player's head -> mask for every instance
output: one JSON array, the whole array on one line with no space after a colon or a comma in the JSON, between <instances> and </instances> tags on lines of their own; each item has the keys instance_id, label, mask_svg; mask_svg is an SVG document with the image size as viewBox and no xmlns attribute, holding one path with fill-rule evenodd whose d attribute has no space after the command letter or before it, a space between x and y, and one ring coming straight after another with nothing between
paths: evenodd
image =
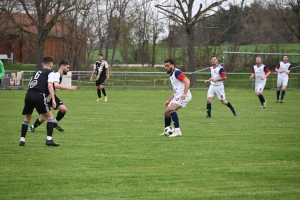
<instances>
[{"instance_id":1,"label":"player's head","mask_svg":"<svg viewBox=\"0 0 300 200\"><path fill-rule=\"evenodd\" d=\"M287 55L283 55L283 62L287 62L288 60L288 56Z\"/></svg>"},{"instance_id":2,"label":"player's head","mask_svg":"<svg viewBox=\"0 0 300 200\"><path fill-rule=\"evenodd\" d=\"M100 53L98 55L98 60L101 61L103 60L103 55L104 54Z\"/></svg>"},{"instance_id":3,"label":"player's head","mask_svg":"<svg viewBox=\"0 0 300 200\"><path fill-rule=\"evenodd\" d=\"M53 58L50 56L45 56L42 61L42 65L44 69L45 68L52 69L53 63Z\"/></svg>"},{"instance_id":4,"label":"player's head","mask_svg":"<svg viewBox=\"0 0 300 200\"><path fill-rule=\"evenodd\" d=\"M67 74L70 69L70 62L67 60L61 60L59 63L59 67L61 71L62 69L63 74L66 75L67 75Z\"/></svg>"},{"instance_id":5,"label":"player's head","mask_svg":"<svg viewBox=\"0 0 300 200\"><path fill-rule=\"evenodd\" d=\"M218 60L217 56L213 55L211 58L211 62L213 66L218 65Z\"/></svg>"},{"instance_id":6,"label":"player's head","mask_svg":"<svg viewBox=\"0 0 300 200\"><path fill-rule=\"evenodd\" d=\"M259 64L257 65L261 64L261 58L262 57L258 56L256 58L256 64Z\"/></svg>"},{"instance_id":7,"label":"player's head","mask_svg":"<svg viewBox=\"0 0 300 200\"><path fill-rule=\"evenodd\" d=\"M173 72L175 63L174 62L172 59L168 59L164 61L164 66L167 73L169 74Z\"/></svg>"}]
</instances>

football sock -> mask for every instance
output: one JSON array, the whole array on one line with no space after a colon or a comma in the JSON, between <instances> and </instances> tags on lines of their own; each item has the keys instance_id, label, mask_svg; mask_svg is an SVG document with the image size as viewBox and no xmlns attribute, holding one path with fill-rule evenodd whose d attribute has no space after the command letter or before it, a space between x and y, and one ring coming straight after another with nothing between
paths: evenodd
<instances>
[{"instance_id":1,"label":"football sock","mask_svg":"<svg viewBox=\"0 0 300 200\"><path fill-rule=\"evenodd\" d=\"M171 124L171 116L165 116L165 127L172 125Z\"/></svg>"},{"instance_id":2,"label":"football sock","mask_svg":"<svg viewBox=\"0 0 300 200\"><path fill-rule=\"evenodd\" d=\"M258 96L261 103L262 106L263 104L265 101L265 100L262 94L258 95Z\"/></svg>"},{"instance_id":3,"label":"football sock","mask_svg":"<svg viewBox=\"0 0 300 200\"><path fill-rule=\"evenodd\" d=\"M175 128L179 128L179 119L176 111L175 110L171 110L170 113L172 119L174 123Z\"/></svg>"},{"instance_id":4,"label":"football sock","mask_svg":"<svg viewBox=\"0 0 300 200\"><path fill-rule=\"evenodd\" d=\"M277 90L277 100L279 100L280 92L280 90Z\"/></svg>"},{"instance_id":5,"label":"football sock","mask_svg":"<svg viewBox=\"0 0 300 200\"><path fill-rule=\"evenodd\" d=\"M226 105L227 105L227 108L228 106L231 110L232 112L234 109L229 101L228 101Z\"/></svg>"},{"instance_id":6,"label":"football sock","mask_svg":"<svg viewBox=\"0 0 300 200\"><path fill-rule=\"evenodd\" d=\"M101 98L101 94L100 89L97 89L98 98Z\"/></svg>"},{"instance_id":7,"label":"football sock","mask_svg":"<svg viewBox=\"0 0 300 200\"><path fill-rule=\"evenodd\" d=\"M48 119L47 122L47 136L48 136L52 137L54 125L54 123L53 119Z\"/></svg>"},{"instance_id":8,"label":"football sock","mask_svg":"<svg viewBox=\"0 0 300 200\"><path fill-rule=\"evenodd\" d=\"M211 116L211 102L207 102L206 111L207 109L207 115L210 116Z\"/></svg>"},{"instance_id":9,"label":"football sock","mask_svg":"<svg viewBox=\"0 0 300 200\"><path fill-rule=\"evenodd\" d=\"M104 96L106 96L106 93L105 88L103 88L101 89Z\"/></svg>"},{"instance_id":10,"label":"football sock","mask_svg":"<svg viewBox=\"0 0 300 200\"><path fill-rule=\"evenodd\" d=\"M281 100L283 100L285 96L285 90L282 90L281 96Z\"/></svg>"},{"instance_id":11,"label":"football sock","mask_svg":"<svg viewBox=\"0 0 300 200\"><path fill-rule=\"evenodd\" d=\"M42 124L39 120L39 118L37 118L34 124L34 128L36 128Z\"/></svg>"},{"instance_id":12,"label":"football sock","mask_svg":"<svg viewBox=\"0 0 300 200\"><path fill-rule=\"evenodd\" d=\"M66 113L62 113L60 110L57 114L56 119L54 121L55 123L59 123L57 122L59 121L64 117Z\"/></svg>"},{"instance_id":13,"label":"football sock","mask_svg":"<svg viewBox=\"0 0 300 200\"><path fill-rule=\"evenodd\" d=\"M28 131L28 126L29 122L25 121L23 121L21 128L21 137L25 138L26 137L27 129Z\"/></svg>"}]
</instances>

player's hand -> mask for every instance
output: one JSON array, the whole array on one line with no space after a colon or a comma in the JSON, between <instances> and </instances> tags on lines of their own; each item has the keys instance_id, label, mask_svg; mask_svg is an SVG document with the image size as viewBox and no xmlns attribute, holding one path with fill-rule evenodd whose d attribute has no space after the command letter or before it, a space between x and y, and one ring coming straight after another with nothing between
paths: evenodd
<instances>
[{"instance_id":1,"label":"player's hand","mask_svg":"<svg viewBox=\"0 0 300 200\"><path fill-rule=\"evenodd\" d=\"M182 94L180 98L183 100L186 98L186 94Z\"/></svg>"},{"instance_id":2,"label":"player's hand","mask_svg":"<svg viewBox=\"0 0 300 200\"><path fill-rule=\"evenodd\" d=\"M52 108L55 109L56 108L56 104L55 100L52 100Z\"/></svg>"},{"instance_id":3,"label":"player's hand","mask_svg":"<svg viewBox=\"0 0 300 200\"><path fill-rule=\"evenodd\" d=\"M263 76L262 75L261 80L264 80L266 77L267 76Z\"/></svg>"},{"instance_id":4,"label":"player's hand","mask_svg":"<svg viewBox=\"0 0 300 200\"><path fill-rule=\"evenodd\" d=\"M106 77L106 80L109 80L109 77Z\"/></svg>"},{"instance_id":5,"label":"player's hand","mask_svg":"<svg viewBox=\"0 0 300 200\"><path fill-rule=\"evenodd\" d=\"M90 81L93 81L93 77L90 77Z\"/></svg>"},{"instance_id":6,"label":"player's hand","mask_svg":"<svg viewBox=\"0 0 300 200\"><path fill-rule=\"evenodd\" d=\"M291 72L289 70L285 72L288 74Z\"/></svg>"},{"instance_id":7,"label":"player's hand","mask_svg":"<svg viewBox=\"0 0 300 200\"><path fill-rule=\"evenodd\" d=\"M77 86L72 86L71 85L70 90L74 90L72 91L77 90Z\"/></svg>"},{"instance_id":8,"label":"player's hand","mask_svg":"<svg viewBox=\"0 0 300 200\"><path fill-rule=\"evenodd\" d=\"M171 101L167 100L164 105L165 108L168 107L168 106L170 102Z\"/></svg>"},{"instance_id":9,"label":"player's hand","mask_svg":"<svg viewBox=\"0 0 300 200\"><path fill-rule=\"evenodd\" d=\"M254 78L252 77L254 76L250 76L250 79Z\"/></svg>"},{"instance_id":10,"label":"player's hand","mask_svg":"<svg viewBox=\"0 0 300 200\"><path fill-rule=\"evenodd\" d=\"M203 81L206 83L207 83L211 82L208 80Z\"/></svg>"}]
</instances>

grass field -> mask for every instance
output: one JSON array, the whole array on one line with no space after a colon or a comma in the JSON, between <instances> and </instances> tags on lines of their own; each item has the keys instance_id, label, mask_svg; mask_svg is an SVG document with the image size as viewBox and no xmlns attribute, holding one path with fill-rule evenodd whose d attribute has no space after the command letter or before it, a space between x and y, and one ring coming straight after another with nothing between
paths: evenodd
<instances>
[{"instance_id":1,"label":"grass field","mask_svg":"<svg viewBox=\"0 0 300 200\"><path fill-rule=\"evenodd\" d=\"M0 150L0 199L156 199L166 200L199 199L264 199L300 199L300 146L299 126L300 110L300 91L287 91L284 104L275 104L275 90L265 90L264 95L268 102L268 107L264 110L252 90L226 90L226 96L239 113L235 118L228 108L215 99L212 104L212 119L205 119L206 91L192 91L193 99L185 108L178 111L183 137L173 139L157 135L163 131L163 104L172 91L152 90L117 90L107 89L109 102L96 102L96 90L72 91L58 91L57 95L63 100L68 109L68 113L60 124L66 131L62 133L54 129L54 140L62 145L58 147L45 147L46 132L44 123L33 133L27 134L25 147L19 147L20 131L23 118L21 114L25 90L0 90L0 115L1 119ZM34 112L32 123L39 116Z\"/></svg>"}]
</instances>

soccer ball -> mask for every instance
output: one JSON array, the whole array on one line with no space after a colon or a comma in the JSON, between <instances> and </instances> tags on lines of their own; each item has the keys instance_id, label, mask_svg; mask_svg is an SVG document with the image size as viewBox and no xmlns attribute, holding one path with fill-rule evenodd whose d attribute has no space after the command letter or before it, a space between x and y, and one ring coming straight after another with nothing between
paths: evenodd
<instances>
[{"instance_id":1,"label":"soccer ball","mask_svg":"<svg viewBox=\"0 0 300 200\"><path fill-rule=\"evenodd\" d=\"M167 126L166 128L165 126L164 133L167 135L172 135L175 131L175 129L171 126Z\"/></svg>"}]
</instances>

